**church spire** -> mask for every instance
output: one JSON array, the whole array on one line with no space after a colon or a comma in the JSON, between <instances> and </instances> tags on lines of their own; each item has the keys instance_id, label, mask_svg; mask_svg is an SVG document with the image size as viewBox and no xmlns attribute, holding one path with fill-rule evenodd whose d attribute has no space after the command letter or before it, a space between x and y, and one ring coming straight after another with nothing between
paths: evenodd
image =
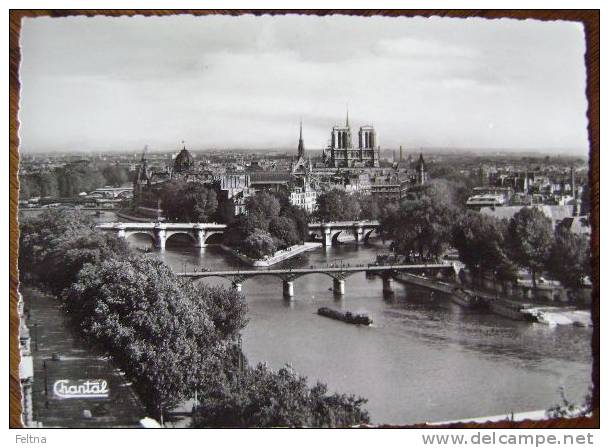
<instances>
[{"instance_id":1,"label":"church spire","mask_svg":"<svg viewBox=\"0 0 609 448\"><path fill-rule=\"evenodd\" d=\"M299 158L304 157L305 150L304 145L303 137L302 132L302 118L300 121L300 132L298 148L298 156Z\"/></svg>"},{"instance_id":2,"label":"church spire","mask_svg":"<svg viewBox=\"0 0 609 448\"><path fill-rule=\"evenodd\" d=\"M349 117L348 104L346 107L346 127L349 127Z\"/></svg>"}]
</instances>

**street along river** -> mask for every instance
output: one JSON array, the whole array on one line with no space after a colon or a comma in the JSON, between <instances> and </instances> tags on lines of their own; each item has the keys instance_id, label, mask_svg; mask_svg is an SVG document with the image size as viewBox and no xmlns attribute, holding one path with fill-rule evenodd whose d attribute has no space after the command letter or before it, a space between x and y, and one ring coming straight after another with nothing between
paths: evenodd
<instances>
[{"instance_id":1,"label":"street along river","mask_svg":"<svg viewBox=\"0 0 609 448\"><path fill-rule=\"evenodd\" d=\"M464 310L442 295L394 283L395 295L391 300L383 298L381 278L367 278L363 272L347 277L345 296L337 301L332 291L332 279L325 274L310 274L295 280L293 301L283 299L281 280L270 276L250 278L243 283L243 290L249 307L249 322L243 333L243 348L251 364L265 361L275 369L289 363L312 383L318 380L327 383L331 391L361 395L369 400L366 406L374 423L401 423L430 422L546 409L560 402L559 387L564 386L567 398L578 403L582 401L591 383L591 328L557 327L514 321L483 311ZM251 269L216 247L197 249L179 243L175 236L160 255L176 272L204 268L216 270L240 268ZM274 266L278 268L318 266L329 264L359 264L372 262L385 249L379 244L358 247L351 244L308 252ZM371 328L351 325L316 315L316 310L322 306L368 314L375 321ZM136 235L128 239L132 245L142 247L152 245L147 237ZM210 278L197 281L229 286L228 279Z\"/></svg>"}]
</instances>

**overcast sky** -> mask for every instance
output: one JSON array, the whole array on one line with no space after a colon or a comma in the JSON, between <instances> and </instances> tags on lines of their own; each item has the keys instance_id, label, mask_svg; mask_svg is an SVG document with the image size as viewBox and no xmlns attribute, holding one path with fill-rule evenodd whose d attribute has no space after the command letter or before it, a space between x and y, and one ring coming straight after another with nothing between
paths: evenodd
<instances>
[{"instance_id":1,"label":"overcast sky","mask_svg":"<svg viewBox=\"0 0 609 448\"><path fill-rule=\"evenodd\" d=\"M141 150L146 143L154 150L175 150L184 139L188 148L297 148L299 120L302 116L306 148L321 148L328 143L331 126L344 122L347 103L352 127L374 124L382 148L446 147L535 149L587 154L587 147L584 51L586 45L581 27L575 23L504 20L403 18L305 17L295 15L276 17L175 16L160 18L110 18L24 19L21 37L21 147L23 151L71 150Z\"/></svg>"}]
</instances>

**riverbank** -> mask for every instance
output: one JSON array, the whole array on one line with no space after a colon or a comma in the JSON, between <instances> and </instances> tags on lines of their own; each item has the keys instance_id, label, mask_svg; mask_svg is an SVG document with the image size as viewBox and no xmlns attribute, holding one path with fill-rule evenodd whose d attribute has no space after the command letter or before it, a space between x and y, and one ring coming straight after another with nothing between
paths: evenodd
<instances>
[{"instance_id":1,"label":"riverbank","mask_svg":"<svg viewBox=\"0 0 609 448\"><path fill-rule=\"evenodd\" d=\"M120 210L117 210L115 213L117 217L127 221L134 222L145 222L147 223L159 221L149 217L144 217L135 215L128 213L123 209ZM164 218L159 220L164 221Z\"/></svg>"},{"instance_id":2,"label":"riverbank","mask_svg":"<svg viewBox=\"0 0 609 448\"><path fill-rule=\"evenodd\" d=\"M481 290L472 285L466 285L467 289L480 298L489 308L495 314L516 320L534 321L551 326L562 325L571 325L585 327L592 327L592 322L590 310L577 309L571 306L552 306L529 302L524 302L514 297L501 294L492 295ZM439 292L449 295L453 294L453 289L461 285L453 282L447 282L408 273L396 273L394 278L402 283L409 284Z\"/></svg>"},{"instance_id":3,"label":"riverbank","mask_svg":"<svg viewBox=\"0 0 609 448\"><path fill-rule=\"evenodd\" d=\"M323 246L323 243L313 242L306 242L300 245L295 245L276 252L273 256L260 260L253 259L225 245L219 245L222 249L251 266L256 267L268 267L291 258L308 251L314 250Z\"/></svg>"}]
</instances>

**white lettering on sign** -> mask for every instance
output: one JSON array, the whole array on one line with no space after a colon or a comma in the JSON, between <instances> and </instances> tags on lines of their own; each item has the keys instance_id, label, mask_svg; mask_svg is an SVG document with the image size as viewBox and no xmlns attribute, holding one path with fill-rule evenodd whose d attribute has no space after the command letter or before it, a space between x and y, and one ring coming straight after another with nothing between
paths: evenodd
<instances>
[{"instance_id":1,"label":"white lettering on sign","mask_svg":"<svg viewBox=\"0 0 609 448\"><path fill-rule=\"evenodd\" d=\"M53 386L54 394L58 397L63 399L70 398L107 398L109 395L109 391L107 381L103 380L82 380L74 381L63 379L55 382Z\"/></svg>"}]
</instances>

